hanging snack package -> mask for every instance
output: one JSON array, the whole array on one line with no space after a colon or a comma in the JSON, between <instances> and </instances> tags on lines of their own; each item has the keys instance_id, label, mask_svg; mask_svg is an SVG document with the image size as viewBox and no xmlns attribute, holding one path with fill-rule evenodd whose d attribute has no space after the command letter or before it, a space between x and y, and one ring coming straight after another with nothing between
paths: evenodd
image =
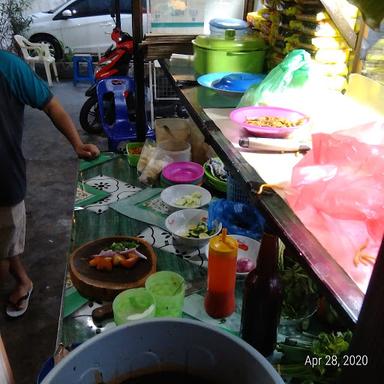
<instances>
[{"instance_id":1,"label":"hanging snack package","mask_svg":"<svg viewBox=\"0 0 384 384\"><path fill-rule=\"evenodd\" d=\"M174 161L173 159L165 154L161 149L155 147L153 151L151 152L151 156L149 160L138 179L140 182L149 186L153 186L157 181L162 170L164 166Z\"/></svg>"},{"instance_id":2,"label":"hanging snack package","mask_svg":"<svg viewBox=\"0 0 384 384\"><path fill-rule=\"evenodd\" d=\"M154 155L156 148L156 143L155 141L151 139L147 139L145 142L143 147L141 153L137 166L137 170L139 174L143 172L144 168L146 167L150 160Z\"/></svg>"},{"instance_id":3,"label":"hanging snack package","mask_svg":"<svg viewBox=\"0 0 384 384\"><path fill-rule=\"evenodd\" d=\"M302 49L296 49L287 54L282 62L270 71L261 83L250 87L244 94L240 101L238 107L262 105L269 105L285 107L297 107L298 101L312 95L315 90L315 76L312 70L310 54ZM291 99L294 105L288 105Z\"/></svg>"}]
</instances>

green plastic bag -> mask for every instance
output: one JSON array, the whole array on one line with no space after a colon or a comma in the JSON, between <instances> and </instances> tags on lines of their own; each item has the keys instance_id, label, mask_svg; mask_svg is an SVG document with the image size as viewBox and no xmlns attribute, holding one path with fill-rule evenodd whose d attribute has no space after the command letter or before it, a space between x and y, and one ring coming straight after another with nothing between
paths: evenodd
<instances>
[{"instance_id":1,"label":"green plastic bag","mask_svg":"<svg viewBox=\"0 0 384 384\"><path fill-rule=\"evenodd\" d=\"M301 89L307 85L310 79L311 69L311 58L309 53L301 49L296 49L287 54L283 61L269 72L269 73L261 83L250 87L244 94L239 103L239 107L259 105L274 105L277 98L287 91Z\"/></svg>"}]
</instances>

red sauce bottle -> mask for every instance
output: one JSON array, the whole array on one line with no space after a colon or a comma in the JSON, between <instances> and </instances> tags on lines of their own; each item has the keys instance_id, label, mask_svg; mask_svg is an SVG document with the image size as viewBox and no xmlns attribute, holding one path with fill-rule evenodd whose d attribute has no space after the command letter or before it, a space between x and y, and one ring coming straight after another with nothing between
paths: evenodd
<instances>
[{"instance_id":1,"label":"red sauce bottle","mask_svg":"<svg viewBox=\"0 0 384 384\"><path fill-rule=\"evenodd\" d=\"M236 268L238 244L235 239L227 235L227 229L224 228L221 234L211 239L209 244L208 267L208 280L207 293L205 299L205 309L208 315L214 318L223 318L232 314L235 309L235 295L236 273Z\"/></svg>"},{"instance_id":2,"label":"red sauce bottle","mask_svg":"<svg viewBox=\"0 0 384 384\"><path fill-rule=\"evenodd\" d=\"M278 237L265 233L262 239L256 266L247 276L245 281L242 308L241 329L241 337L261 353L265 356L271 355L275 349L277 338L277 328L279 323L282 300L282 286L278 274Z\"/></svg>"}]
</instances>

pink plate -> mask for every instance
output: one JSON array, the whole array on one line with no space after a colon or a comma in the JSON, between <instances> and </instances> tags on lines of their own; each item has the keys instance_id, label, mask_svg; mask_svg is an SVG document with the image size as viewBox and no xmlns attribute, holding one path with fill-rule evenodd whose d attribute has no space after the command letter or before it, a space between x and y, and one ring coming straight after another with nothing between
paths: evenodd
<instances>
[{"instance_id":1,"label":"pink plate","mask_svg":"<svg viewBox=\"0 0 384 384\"><path fill-rule=\"evenodd\" d=\"M268 137L286 137L295 130L299 128L303 128L307 126L309 121L309 118L301 112L285 108L266 106L250 106L248 107L244 107L233 110L230 114L230 119L244 127L249 132L257 136ZM275 127L258 126L246 123L246 119L262 117L265 116L280 117L285 118L291 121L296 121L302 118L305 119L304 123L293 127L283 127L279 128Z\"/></svg>"},{"instance_id":2,"label":"pink plate","mask_svg":"<svg viewBox=\"0 0 384 384\"><path fill-rule=\"evenodd\" d=\"M204 168L200 164L192 162L175 162L169 164L163 168L162 175L165 179L173 183L191 183L198 179L202 178L204 172Z\"/></svg>"}]
</instances>

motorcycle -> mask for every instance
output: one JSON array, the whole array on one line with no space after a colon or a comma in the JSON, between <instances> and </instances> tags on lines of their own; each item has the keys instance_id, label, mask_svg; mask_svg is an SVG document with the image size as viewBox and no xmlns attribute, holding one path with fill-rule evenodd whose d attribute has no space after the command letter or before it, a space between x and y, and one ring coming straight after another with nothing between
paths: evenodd
<instances>
[{"instance_id":1,"label":"motorcycle","mask_svg":"<svg viewBox=\"0 0 384 384\"><path fill-rule=\"evenodd\" d=\"M100 134L103 130L100 119L97 95L97 83L101 80L112 77L127 76L129 71L134 49L134 39L127 33L121 31L120 5L120 0L114 0L114 7L110 16L115 20L115 27L111 33L111 37L115 44L111 45L98 62L95 72L95 83L87 90L85 94L88 98L83 105L81 109L79 118L81 127L87 132L93 134ZM155 118L166 117L173 117L186 118L189 116L185 108L177 101L165 101L165 103L156 101L153 106L154 108ZM112 94L110 100L107 96L103 101L103 105L105 113L104 119L108 122L112 123L115 119L114 102ZM135 108L134 92L129 92L126 97L129 119L135 121Z\"/></svg>"},{"instance_id":2,"label":"motorcycle","mask_svg":"<svg viewBox=\"0 0 384 384\"><path fill-rule=\"evenodd\" d=\"M103 55L96 66L95 73L95 83L84 93L88 98L83 105L81 109L79 118L81 127L88 133L96 134L102 132L102 128L99 115L99 110L96 90L98 81L115 76L127 76L133 53L133 39L127 32L122 32L119 26L116 26L111 33L111 37L115 44L111 45ZM107 111L106 119L112 121L114 117L114 105L112 100L107 99L103 102L109 104L103 109ZM127 95L127 105L129 111L129 106L134 106L134 103L132 102L133 94Z\"/></svg>"}]
</instances>

